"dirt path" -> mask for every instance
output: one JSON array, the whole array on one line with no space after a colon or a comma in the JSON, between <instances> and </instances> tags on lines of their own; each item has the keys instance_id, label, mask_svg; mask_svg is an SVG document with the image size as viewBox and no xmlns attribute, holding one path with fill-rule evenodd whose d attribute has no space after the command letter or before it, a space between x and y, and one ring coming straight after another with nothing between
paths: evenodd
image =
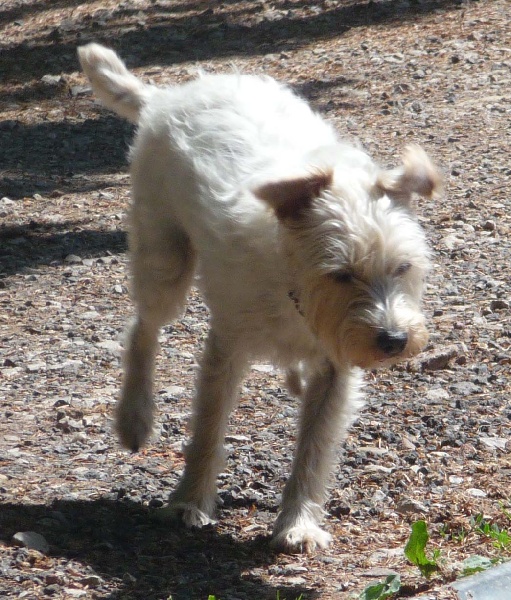
<instances>
[{"instance_id":1,"label":"dirt path","mask_svg":"<svg viewBox=\"0 0 511 600\"><path fill-rule=\"evenodd\" d=\"M2 0L0 10L0 596L12 598L202 600L212 593L222 600L324 599L356 599L366 585L396 571L404 582L400 597L424 594L436 600L453 597L444 586L460 573L463 559L477 554L497 560L511 556L510 543L479 531L472 520L481 513L489 525L510 531L510 494L511 180L511 21L508 1L375 0L368 3L345 0L230 1L104 0ZM195 532L161 526L152 519L152 511L163 504L179 477L196 361L207 327L207 309L195 293L183 318L164 330L157 376L159 415L154 441L142 454L130 455L121 450L111 431L111 416L120 381L120 341L131 310L127 288L124 214L130 196L125 155L133 129L95 103L78 68L75 46L93 39L115 47L138 74L159 84L191 79L199 68L216 73L234 68L271 75L288 82L351 139L356 138L383 164L394 164L401 148L412 141L424 145L445 173L445 194L440 202L422 202L417 211L436 253L426 303L432 336L430 347L420 361L368 376L368 404L340 450L325 521L335 540L331 549L311 557L274 555L268 549L268 537L291 461L297 404L284 390L281 376L266 364L255 365L243 388L227 441L229 460L219 484L223 505L218 526ZM431 549L440 550L442 571L428 582L402 556L412 521L422 518L428 522ZM28 531L40 533L49 546L43 553L15 545L12 535Z\"/></svg>"}]
</instances>

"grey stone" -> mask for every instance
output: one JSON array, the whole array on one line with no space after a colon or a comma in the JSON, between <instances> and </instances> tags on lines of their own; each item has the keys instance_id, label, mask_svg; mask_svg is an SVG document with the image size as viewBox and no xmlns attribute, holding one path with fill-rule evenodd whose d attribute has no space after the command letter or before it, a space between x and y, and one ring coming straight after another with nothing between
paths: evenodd
<instances>
[{"instance_id":1,"label":"grey stone","mask_svg":"<svg viewBox=\"0 0 511 600\"><path fill-rule=\"evenodd\" d=\"M507 562L489 570L467 577L453 583L452 586L456 591L460 600L509 600L511 597L511 562Z\"/></svg>"},{"instance_id":2,"label":"grey stone","mask_svg":"<svg viewBox=\"0 0 511 600\"><path fill-rule=\"evenodd\" d=\"M424 514L428 512L428 509L425 505L418 501L413 499L405 499L396 504L396 511L400 514Z\"/></svg>"},{"instance_id":3,"label":"grey stone","mask_svg":"<svg viewBox=\"0 0 511 600\"><path fill-rule=\"evenodd\" d=\"M14 544L29 549L36 550L44 554L49 551L49 545L46 539L41 534L31 531L27 531L25 532L19 532L15 534L12 539Z\"/></svg>"},{"instance_id":4,"label":"grey stone","mask_svg":"<svg viewBox=\"0 0 511 600\"><path fill-rule=\"evenodd\" d=\"M485 437L481 436L479 439L481 443L482 443L489 448L494 449L499 449L505 452L508 439L504 438L499 437L493 438Z\"/></svg>"}]
</instances>

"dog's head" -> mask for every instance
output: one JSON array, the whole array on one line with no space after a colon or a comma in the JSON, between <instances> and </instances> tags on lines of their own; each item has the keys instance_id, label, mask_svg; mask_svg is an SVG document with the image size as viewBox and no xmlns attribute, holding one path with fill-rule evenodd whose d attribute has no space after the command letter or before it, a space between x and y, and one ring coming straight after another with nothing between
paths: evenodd
<instances>
[{"instance_id":1,"label":"dog's head","mask_svg":"<svg viewBox=\"0 0 511 600\"><path fill-rule=\"evenodd\" d=\"M425 153L418 147L407 147L401 167L388 171L378 170L365 154L357 150L351 152L352 163L346 168L346 162L312 172L302 177L263 184L255 190L256 195L272 206L281 225L283 247L288 261L292 291L302 314L333 360L341 365L347 364L367 368L393 363L417 354L426 344L428 336L420 306L425 275L429 267L429 251L424 234L416 219L411 204L414 193L430 197L439 189L440 177Z\"/></svg>"}]
</instances>

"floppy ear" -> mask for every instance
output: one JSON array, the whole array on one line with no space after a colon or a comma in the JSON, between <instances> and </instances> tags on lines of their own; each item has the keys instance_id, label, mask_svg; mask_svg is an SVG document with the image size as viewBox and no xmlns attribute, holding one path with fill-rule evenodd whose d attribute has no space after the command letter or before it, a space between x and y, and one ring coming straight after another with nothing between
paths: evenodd
<instances>
[{"instance_id":1,"label":"floppy ear","mask_svg":"<svg viewBox=\"0 0 511 600\"><path fill-rule=\"evenodd\" d=\"M415 144L406 147L403 154L401 166L388 171L383 171L378 175L376 186L379 190L405 206L409 206L413 193L429 198L433 197L440 191L442 184L442 177L423 149Z\"/></svg>"},{"instance_id":2,"label":"floppy ear","mask_svg":"<svg viewBox=\"0 0 511 600\"><path fill-rule=\"evenodd\" d=\"M323 191L331 186L333 177L332 171L316 171L301 177L277 181L264 184L254 190L254 194L273 208L279 220L291 218L292 219L299 218L304 210L308 208L314 199L318 197Z\"/></svg>"}]
</instances>

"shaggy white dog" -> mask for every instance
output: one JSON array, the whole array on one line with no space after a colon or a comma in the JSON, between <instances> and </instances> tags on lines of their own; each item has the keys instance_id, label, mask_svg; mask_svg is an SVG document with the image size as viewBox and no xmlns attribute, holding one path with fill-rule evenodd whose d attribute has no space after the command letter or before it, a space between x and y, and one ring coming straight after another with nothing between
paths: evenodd
<instances>
[{"instance_id":1,"label":"shaggy white dog","mask_svg":"<svg viewBox=\"0 0 511 600\"><path fill-rule=\"evenodd\" d=\"M410 205L413 193L431 196L438 186L439 176L424 152L417 147L406 148L402 165L390 171L381 170L362 150L340 142L335 130L288 89L270 78L235 74L201 77L185 85L161 89L146 85L129 73L116 53L95 43L79 48L79 58L96 94L110 108L139 125L131 153L133 193L130 234L131 266L137 315L125 352L125 375L116 424L122 443L134 451L147 441L153 426L152 380L159 327L180 315L195 274L211 312L211 328L202 360L194 407L193 436L186 450L186 469L166 511L195 527L212 521L216 502L216 477L224 461L223 441L229 415L235 404L240 380L251 360L266 358L287 369L290 390L302 396L303 404L296 454L274 530L273 545L286 551L309 551L326 547L332 537L319 526L335 446L361 406L361 370L415 356L426 344L427 334L420 306L424 275L428 267L428 247Z\"/></svg>"}]
</instances>

